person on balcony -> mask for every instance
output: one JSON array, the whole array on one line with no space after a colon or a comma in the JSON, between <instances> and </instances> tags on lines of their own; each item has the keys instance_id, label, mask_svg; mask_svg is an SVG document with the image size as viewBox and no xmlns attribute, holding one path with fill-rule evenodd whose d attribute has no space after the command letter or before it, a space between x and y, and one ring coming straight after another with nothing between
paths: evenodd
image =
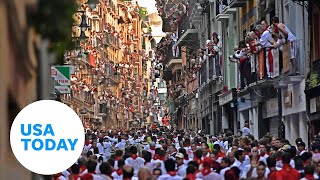
<instances>
[{"instance_id":1,"label":"person on balcony","mask_svg":"<svg viewBox=\"0 0 320 180\"><path fill-rule=\"evenodd\" d=\"M284 43L289 43L290 45L290 57L291 69L291 73L289 74L298 74L298 65L296 59L296 43L297 39L290 30L285 24L279 22L279 18L277 17L273 17L272 19L272 23L275 29L275 33L276 32L284 38Z\"/></svg>"},{"instance_id":2,"label":"person on balcony","mask_svg":"<svg viewBox=\"0 0 320 180\"><path fill-rule=\"evenodd\" d=\"M251 66L252 80L255 81L257 80L257 72L259 65L258 67L258 62L255 55L256 54L259 52L261 47L256 45L258 42L258 38L254 32L252 31L248 33L247 34L245 38L245 42L247 46L250 49L248 54L250 61Z\"/></svg>"},{"instance_id":3,"label":"person on balcony","mask_svg":"<svg viewBox=\"0 0 320 180\"><path fill-rule=\"evenodd\" d=\"M247 55L249 52L248 53L248 48L245 43L245 41L240 41L237 48L234 49L236 50L235 54L230 56L229 59L231 62L235 62L239 63L240 77L241 89L243 89L248 86L251 82L251 67L250 62Z\"/></svg>"},{"instance_id":4,"label":"person on balcony","mask_svg":"<svg viewBox=\"0 0 320 180\"><path fill-rule=\"evenodd\" d=\"M176 47L176 43L178 40L178 35L176 31L173 31L173 32L170 37L172 41L172 47L173 57L178 57L179 55L179 50L177 45Z\"/></svg>"},{"instance_id":5,"label":"person on balcony","mask_svg":"<svg viewBox=\"0 0 320 180\"><path fill-rule=\"evenodd\" d=\"M273 44L274 40L271 33L273 31L269 27L266 21L261 21L261 24L256 26L256 31L254 31L258 34L256 34L259 38L259 43L256 44L256 46L260 46L263 48L265 56L266 57L264 62L265 64L264 76L268 75L267 76L267 79L269 79L272 77L273 69L273 60L272 49L274 48Z\"/></svg>"}]
</instances>

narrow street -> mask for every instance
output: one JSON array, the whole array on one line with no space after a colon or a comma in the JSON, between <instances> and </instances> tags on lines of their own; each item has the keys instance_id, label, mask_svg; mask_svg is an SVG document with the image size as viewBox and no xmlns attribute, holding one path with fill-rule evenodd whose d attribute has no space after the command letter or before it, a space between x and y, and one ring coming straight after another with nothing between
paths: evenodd
<instances>
[{"instance_id":1,"label":"narrow street","mask_svg":"<svg viewBox=\"0 0 320 180\"><path fill-rule=\"evenodd\" d=\"M0 63L0 145L0 179L24 180L35 179L73 180L92 179L98 180L147 179L227 180L241 179L274 180L319 179L320 169L320 1L316 0L110 0L79 0L69 1L21 0L17 1L0 0L0 52L2 56ZM29 104L39 100L55 100L68 105L79 116L85 132L85 146L77 162L67 169L54 175L39 175L31 172L21 165L10 149L10 129L17 114Z\"/></svg>"}]
</instances>

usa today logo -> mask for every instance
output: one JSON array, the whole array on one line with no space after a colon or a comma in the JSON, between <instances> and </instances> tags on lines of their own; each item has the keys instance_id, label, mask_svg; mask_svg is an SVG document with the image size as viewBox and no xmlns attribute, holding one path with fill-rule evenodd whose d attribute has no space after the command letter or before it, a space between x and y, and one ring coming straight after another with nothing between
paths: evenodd
<instances>
[{"instance_id":1,"label":"usa today logo","mask_svg":"<svg viewBox=\"0 0 320 180\"><path fill-rule=\"evenodd\" d=\"M10 136L10 142L12 150L16 158L24 167L33 172L45 175L55 174L64 171L74 164L80 156L83 149L85 138L84 129L81 121L77 114L68 106L60 102L49 100L42 100L30 104L20 111L16 117L11 127Z\"/></svg>"}]
</instances>

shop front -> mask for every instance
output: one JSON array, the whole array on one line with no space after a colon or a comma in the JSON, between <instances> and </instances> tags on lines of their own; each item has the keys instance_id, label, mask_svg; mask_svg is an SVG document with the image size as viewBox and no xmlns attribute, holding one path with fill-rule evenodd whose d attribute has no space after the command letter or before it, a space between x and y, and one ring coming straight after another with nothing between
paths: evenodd
<instances>
[{"instance_id":1,"label":"shop front","mask_svg":"<svg viewBox=\"0 0 320 180\"><path fill-rule=\"evenodd\" d=\"M238 109L239 117L238 115L239 121L239 127L238 132L242 131L242 130L244 126L245 121L249 121L249 125L252 124L252 105L251 101L250 94L247 94L239 98L238 99ZM252 127L248 127L251 129L252 129Z\"/></svg>"},{"instance_id":2,"label":"shop front","mask_svg":"<svg viewBox=\"0 0 320 180\"><path fill-rule=\"evenodd\" d=\"M235 134L237 134L238 128L237 111L237 94L236 89L232 89L219 95L219 106L221 107L222 111L222 130L225 132L229 130Z\"/></svg>"},{"instance_id":3,"label":"shop front","mask_svg":"<svg viewBox=\"0 0 320 180\"><path fill-rule=\"evenodd\" d=\"M318 135L320 132L320 85L309 89L305 91L306 95L306 102L307 112L309 123L309 138L312 142L314 136Z\"/></svg>"},{"instance_id":4,"label":"shop front","mask_svg":"<svg viewBox=\"0 0 320 180\"><path fill-rule=\"evenodd\" d=\"M264 128L259 128L259 136L260 138L267 134L274 137L278 137L279 119L279 113L278 98L272 98L270 99L269 99L262 104L262 121L259 122L259 127L263 127Z\"/></svg>"},{"instance_id":5,"label":"shop front","mask_svg":"<svg viewBox=\"0 0 320 180\"><path fill-rule=\"evenodd\" d=\"M300 82L295 84L289 84L283 88L282 88L281 92L282 102L282 112L283 120L285 127L285 138L289 140L292 143L294 143L295 139L299 137L303 139L304 142L308 142L308 134L306 130L308 128L307 124L306 103L306 98L304 90L305 88L305 79Z\"/></svg>"}]
</instances>

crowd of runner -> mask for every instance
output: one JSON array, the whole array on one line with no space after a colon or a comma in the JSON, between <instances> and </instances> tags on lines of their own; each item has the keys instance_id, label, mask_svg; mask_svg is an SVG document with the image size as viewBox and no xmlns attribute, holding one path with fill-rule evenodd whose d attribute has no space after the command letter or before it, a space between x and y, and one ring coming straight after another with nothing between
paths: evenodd
<instances>
[{"instance_id":1,"label":"crowd of runner","mask_svg":"<svg viewBox=\"0 0 320 180\"><path fill-rule=\"evenodd\" d=\"M314 142L311 149L307 149L306 144L301 138L296 139L295 144L290 144L288 140L265 136L259 140L255 139L251 134L239 136L236 136L231 133L222 134L216 137L204 134L200 131L168 129L163 127L156 128L142 128L138 130L123 131L117 130L86 130L86 140L82 155L74 165L67 170L51 177L56 180L108 180L112 179L117 180L137 179L142 180L165 179L176 180L180 179L193 180L218 180L257 179L262 180L266 179L277 180L319 179L320 167L320 148L319 143Z\"/></svg>"}]
</instances>

